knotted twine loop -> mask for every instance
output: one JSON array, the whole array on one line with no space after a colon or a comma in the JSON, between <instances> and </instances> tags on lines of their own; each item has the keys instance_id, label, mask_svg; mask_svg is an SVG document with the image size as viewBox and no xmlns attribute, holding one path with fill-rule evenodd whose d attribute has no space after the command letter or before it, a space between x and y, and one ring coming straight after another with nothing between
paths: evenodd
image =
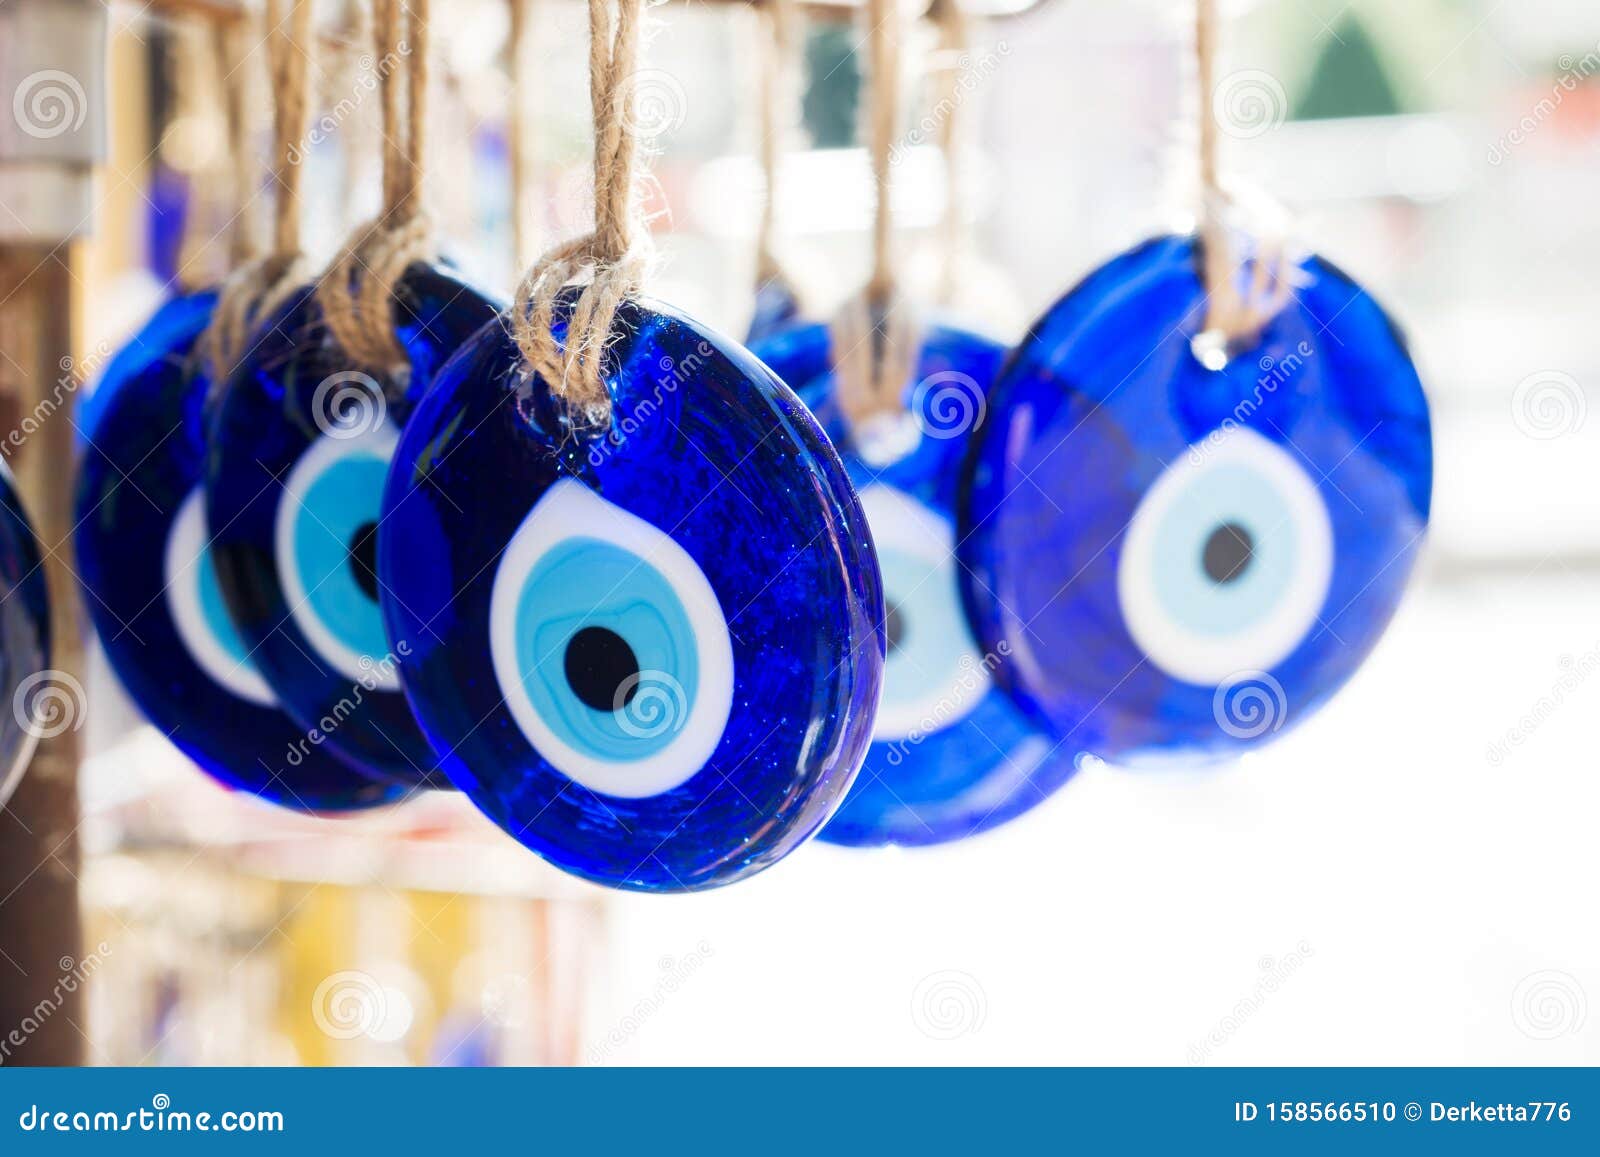
<instances>
[{"instance_id":1,"label":"knotted twine loop","mask_svg":"<svg viewBox=\"0 0 1600 1157\"><path fill-rule=\"evenodd\" d=\"M221 388L244 352L256 322L271 315L307 278L309 269L299 244L302 165L298 161L309 109L309 70L315 43L312 33L313 0L292 0L292 12L286 17L283 10L285 0L266 0L268 63L274 100L274 146L272 174L276 192L273 245L271 251L244 262L223 283L211 324L199 343L200 356L208 366L214 390Z\"/></svg>"},{"instance_id":2,"label":"knotted twine loop","mask_svg":"<svg viewBox=\"0 0 1600 1157\"><path fill-rule=\"evenodd\" d=\"M1199 152L1201 191L1200 231L1203 253L1203 282L1207 297L1205 331L1197 341L1216 358L1216 368L1225 363L1229 353L1250 345L1287 302L1291 292L1287 257L1280 242L1257 242L1255 253L1236 260L1232 233L1228 220L1231 201L1220 185L1218 174L1218 122L1212 107L1218 26L1214 0L1197 0L1195 45L1200 96Z\"/></svg>"},{"instance_id":3,"label":"knotted twine loop","mask_svg":"<svg viewBox=\"0 0 1600 1157\"><path fill-rule=\"evenodd\" d=\"M594 231L552 248L526 273L517 289L511 333L529 370L546 382L571 413L593 429L610 422L611 399L602 375L602 362L619 304L640 289L647 259L647 238L640 236L634 185L636 159L634 78L644 0L617 0L614 28L609 0L589 0L591 96L594 132ZM588 278L571 311L563 344L553 334L556 301L562 289Z\"/></svg>"},{"instance_id":4,"label":"knotted twine loop","mask_svg":"<svg viewBox=\"0 0 1600 1157\"><path fill-rule=\"evenodd\" d=\"M794 285L775 252L778 175L785 146L800 118L800 71L796 57L798 26L795 0L763 0L761 17L765 33L759 58L759 159L763 175L764 187L756 246L756 277L758 289L771 283L782 287L794 296Z\"/></svg>"},{"instance_id":5,"label":"knotted twine loop","mask_svg":"<svg viewBox=\"0 0 1600 1157\"><path fill-rule=\"evenodd\" d=\"M402 36L401 0L374 0L372 27L382 103L382 207L377 218L358 227L333 262L317 291L322 315L335 341L353 361L384 373L394 387L404 389L408 358L394 330L394 294L411 264L437 255L436 234L424 206L423 183L425 168L428 61L428 0L410 0L403 6L407 19Z\"/></svg>"},{"instance_id":6,"label":"knotted twine loop","mask_svg":"<svg viewBox=\"0 0 1600 1157\"><path fill-rule=\"evenodd\" d=\"M892 209L889 182L899 111L899 10L895 0L868 0L870 74L866 103L870 157L875 194L871 274L865 288L843 305L831 328L837 396L844 416L853 429L861 433L867 426L899 421L905 414L904 388L914 371L918 328L899 290L893 251Z\"/></svg>"}]
</instances>

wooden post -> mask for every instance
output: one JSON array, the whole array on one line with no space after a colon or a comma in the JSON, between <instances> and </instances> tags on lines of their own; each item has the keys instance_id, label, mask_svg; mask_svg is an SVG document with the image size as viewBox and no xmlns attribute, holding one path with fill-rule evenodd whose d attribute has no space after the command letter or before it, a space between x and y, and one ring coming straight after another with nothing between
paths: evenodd
<instances>
[{"instance_id":1,"label":"wooden post","mask_svg":"<svg viewBox=\"0 0 1600 1157\"><path fill-rule=\"evenodd\" d=\"M81 978L82 936L77 883L80 872L77 778L81 718L62 732L39 742L29 769L0 817L0 1058L5 1064L70 1065L83 1063L86 1041ZM7 419L16 424L42 403L60 405L13 454L11 463L43 553L52 610L52 668L83 682L78 596L71 561L73 428L70 409L74 390L59 385L72 364L70 256L64 245L60 251L12 247L0 251L0 300L9 318L4 332L22 336L22 350L8 349L8 377L19 378Z\"/></svg>"},{"instance_id":2,"label":"wooden post","mask_svg":"<svg viewBox=\"0 0 1600 1157\"><path fill-rule=\"evenodd\" d=\"M104 157L106 5L95 0L11 0L0 7L0 204L0 313L4 319L0 373L12 388L3 392L5 425L7 457L40 541L52 611L52 666L68 688L83 684L81 613L72 561L74 427L72 413L76 393L74 240L93 226L92 167ZM78 774L83 704L73 702L73 716L61 732L40 740L29 769L0 816L0 1064L81 1065L87 1045L78 880L80 874Z\"/></svg>"}]
</instances>

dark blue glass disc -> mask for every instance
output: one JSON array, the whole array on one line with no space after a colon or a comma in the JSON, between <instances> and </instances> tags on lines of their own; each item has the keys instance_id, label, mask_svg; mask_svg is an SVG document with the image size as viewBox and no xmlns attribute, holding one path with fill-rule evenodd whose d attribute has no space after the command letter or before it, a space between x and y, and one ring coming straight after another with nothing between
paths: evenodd
<instances>
[{"instance_id":1,"label":"dark blue glass disc","mask_svg":"<svg viewBox=\"0 0 1600 1157\"><path fill-rule=\"evenodd\" d=\"M401 692L401 673L418 641L413 635L388 640L379 608L376 556L384 478L408 414L450 354L496 313L497 306L448 270L413 264L396 288L397 331L409 363L402 389L352 361L330 337L312 290L300 291L259 334L229 381L216 408L207 471L209 512L223 597L261 671L293 717L346 759L396 783L447 786ZM411 565L426 566L431 561L419 553Z\"/></svg>"},{"instance_id":2,"label":"dark blue glass disc","mask_svg":"<svg viewBox=\"0 0 1600 1157\"><path fill-rule=\"evenodd\" d=\"M217 295L207 292L172 299L112 361L97 387L78 477L76 547L86 604L112 667L144 715L213 778L276 803L305 810L329 811L372 806L398 797L398 790L372 780L342 763L284 714L225 611L206 529L202 480L207 377L196 371L195 343L210 321Z\"/></svg>"},{"instance_id":3,"label":"dark blue glass disc","mask_svg":"<svg viewBox=\"0 0 1600 1157\"><path fill-rule=\"evenodd\" d=\"M1093 273L1037 322L997 385L968 463L969 487L959 521L968 602L986 647L1009 641L1014 654L1002 677L1017 701L1078 751L1125 764L1215 760L1248 749L1308 716L1350 677L1376 642L1399 602L1429 518L1433 447L1426 398L1399 331L1374 301L1334 266L1312 257L1298 269L1293 296L1250 349L1235 352L1222 368L1206 368L1191 343L1203 327L1204 304L1193 239L1164 237L1141 244Z\"/></svg>"},{"instance_id":4,"label":"dark blue glass disc","mask_svg":"<svg viewBox=\"0 0 1600 1157\"><path fill-rule=\"evenodd\" d=\"M816 833L843 797L867 748L884 654L879 577L863 515L837 455L796 397L743 349L661 306L629 302L621 308L606 364L615 404L610 429L602 437L571 428L542 380L524 373L514 344L499 325L487 327L448 364L406 428L390 477L378 560L390 634L420 641L405 669L407 694L450 779L510 834L559 867L599 883L638 890L691 890L729 883L769 866Z\"/></svg>"},{"instance_id":5,"label":"dark blue glass disc","mask_svg":"<svg viewBox=\"0 0 1600 1157\"><path fill-rule=\"evenodd\" d=\"M888 656L874 737L861 773L820 839L855 846L934 844L967 837L1010 819L1049 797L1074 771L1073 756L1025 717L994 684L1005 654L979 648L962 605L953 527L961 462L1005 353L1000 344L963 330L938 325L925 329L913 378L907 386L904 431L885 432L891 453L853 436L835 394L829 326L791 327L751 346L753 352L798 392L838 448L865 508L875 540L887 609Z\"/></svg>"},{"instance_id":6,"label":"dark blue glass disc","mask_svg":"<svg viewBox=\"0 0 1600 1157\"><path fill-rule=\"evenodd\" d=\"M0 715L0 807L5 804L25 768L38 738L77 722L83 705L75 700L60 698L60 691L51 687L46 671L50 661L50 614L48 594L37 541L19 500L9 468L0 461L0 694L12 708Z\"/></svg>"}]
</instances>

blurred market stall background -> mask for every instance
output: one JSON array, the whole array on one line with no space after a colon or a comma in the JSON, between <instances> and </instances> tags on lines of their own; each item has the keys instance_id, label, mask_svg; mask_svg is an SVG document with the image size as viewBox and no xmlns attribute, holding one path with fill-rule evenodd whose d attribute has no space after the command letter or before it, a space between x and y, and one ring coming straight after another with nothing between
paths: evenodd
<instances>
[{"instance_id":1,"label":"blurred market stall background","mask_svg":"<svg viewBox=\"0 0 1600 1157\"><path fill-rule=\"evenodd\" d=\"M1403 323L1431 394L1437 441L1436 516L1423 577L1374 659L1325 712L1242 767L1189 776L1088 769L1046 806L985 837L939 850L869 854L813 845L755 881L718 893L669 899L607 895L547 870L455 798L436 795L362 821L300 820L224 795L140 722L92 653L83 791L90 1059L102 1063L1600 1063L1600 927L1591 917L1600 864L1600 680L1600 418L1587 417L1600 381L1600 8L1573 0L1258 1L1225 6L1225 158L1244 198L1285 208L1297 236L1355 274ZM978 254L958 310L1009 339L1082 273L1147 233L1184 226L1193 182L1189 6L1172 0L1049 0L980 27L967 69L970 211ZM658 294L733 334L748 318L760 175L754 157L755 22L739 6L668 4L651 48ZM74 373L92 373L160 300L176 269L184 193L219 163L220 109L183 89L165 6L128 0L109 6L109 157L93 184L94 233L73 260L83 330ZM455 0L440 35L434 198L463 265L486 284L510 291L505 0ZM789 254L821 312L865 274L871 186L855 133L860 30L844 20L809 22L806 151L788 162L778 209ZM581 230L588 173L584 6L571 0L539 0L536 172L546 238ZM351 46L322 60L321 103L350 116L310 157L313 249L325 254L377 201L361 53ZM898 156L893 191L915 275L932 283L945 190L937 148L912 136ZM24 228L17 184L0 178L0 238ZM0 6L0 52L18 67ZM8 351L29 337L0 328Z\"/></svg>"}]
</instances>

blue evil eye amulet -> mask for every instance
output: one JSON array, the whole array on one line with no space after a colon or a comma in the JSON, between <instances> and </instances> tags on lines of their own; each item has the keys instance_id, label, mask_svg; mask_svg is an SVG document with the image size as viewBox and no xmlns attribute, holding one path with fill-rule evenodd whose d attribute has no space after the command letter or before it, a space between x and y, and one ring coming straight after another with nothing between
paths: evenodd
<instances>
[{"instance_id":1,"label":"blue evil eye amulet","mask_svg":"<svg viewBox=\"0 0 1600 1157\"><path fill-rule=\"evenodd\" d=\"M1400 333L1372 298L1330 263L1312 256L1294 270L1293 293L1250 348L1209 369L1192 348L1204 325L1205 302L1193 239L1165 236L1138 246L1095 271L1036 323L996 386L969 459L958 533L968 601L984 647L1010 645L1005 687L1027 712L1079 753L1122 764L1213 761L1251 749L1310 715L1353 674L1380 637L1401 598L1427 526L1433 475L1428 403Z\"/></svg>"},{"instance_id":2,"label":"blue evil eye amulet","mask_svg":"<svg viewBox=\"0 0 1600 1157\"><path fill-rule=\"evenodd\" d=\"M739 880L776 862L819 830L845 794L866 752L883 663L882 595L865 519L838 456L794 394L742 348L660 305L630 300L621 305L603 367L613 406L606 429L576 424L545 381L528 371L503 326L488 326L449 362L405 429L389 476L378 562L381 600L391 636L418 640L404 678L409 699L449 778L512 836L566 871L615 887L657 891L702 889ZM555 337L562 339L571 294L558 303Z\"/></svg>"},{"instance_id":3,"label":"blue evil eye amulet","mask_svg":"<svg viewBox=\"0 0 1600 1157\"><path fill-rule=\"evenodd\" d=\"M393 305L397 337L406 361L397 367L358 367L332 338L313 290L302 290L259 330L216 404L206 476L215 555L224 600L255 662L291 716L327 747L376 776L405 785L449 786L436 772L434 754L417 726L401 690L402 670L418 640L413 635L387 639L379 606L377 544L389 531L380 516L384 483L405 421L449 355L496 314L497 306L446 269L418 262L397 283ZM433 565L421 551L410 554L410 567Z\"/></svg>"},{"instance_id":4,"label":"blue evil eye amulet","mask_svg":"<svg viewBox=\"0 0 1600 1157\"><path fill-rule=\"evenodd\" d=\"M874 440L871 430L852 432L836 393L831 326L805 324L778 331L751 349L800 394L841 452L870 524L881 568L886 608L887 660L873 740L863 768L843 805L821 834L824 841L856 846L937 844L977 834L1026 811L1049 796L1073 773L1072 755L1032 722L995 686L1006 648L985 653L975 638L963 606L956 555L954 522L961 463L1005 354L1003 346L961 329L934 324L923 332L913 375L905 390L906 412L898 430Z\"/></svg>"},{"instance_id":5,"label":"blue evil eye amulet","mask_svg":"<svg viewBox=\"0 0 1600 1157\"><path fill-rule=\"evenodd\" d=\"M284 806L313 811L340 811L387 803L399 793L338 759L283 712L278 697L260 672L224 605L206 521L203 470L207 443L206 410L211 384L194 349L213 315L218 296L204 292L172 298L112 360L95 391L85 430L76 496L76 545L86 604L111 667L147 719L210 775L231 786Z\"/></svg>"}]
</instances>

